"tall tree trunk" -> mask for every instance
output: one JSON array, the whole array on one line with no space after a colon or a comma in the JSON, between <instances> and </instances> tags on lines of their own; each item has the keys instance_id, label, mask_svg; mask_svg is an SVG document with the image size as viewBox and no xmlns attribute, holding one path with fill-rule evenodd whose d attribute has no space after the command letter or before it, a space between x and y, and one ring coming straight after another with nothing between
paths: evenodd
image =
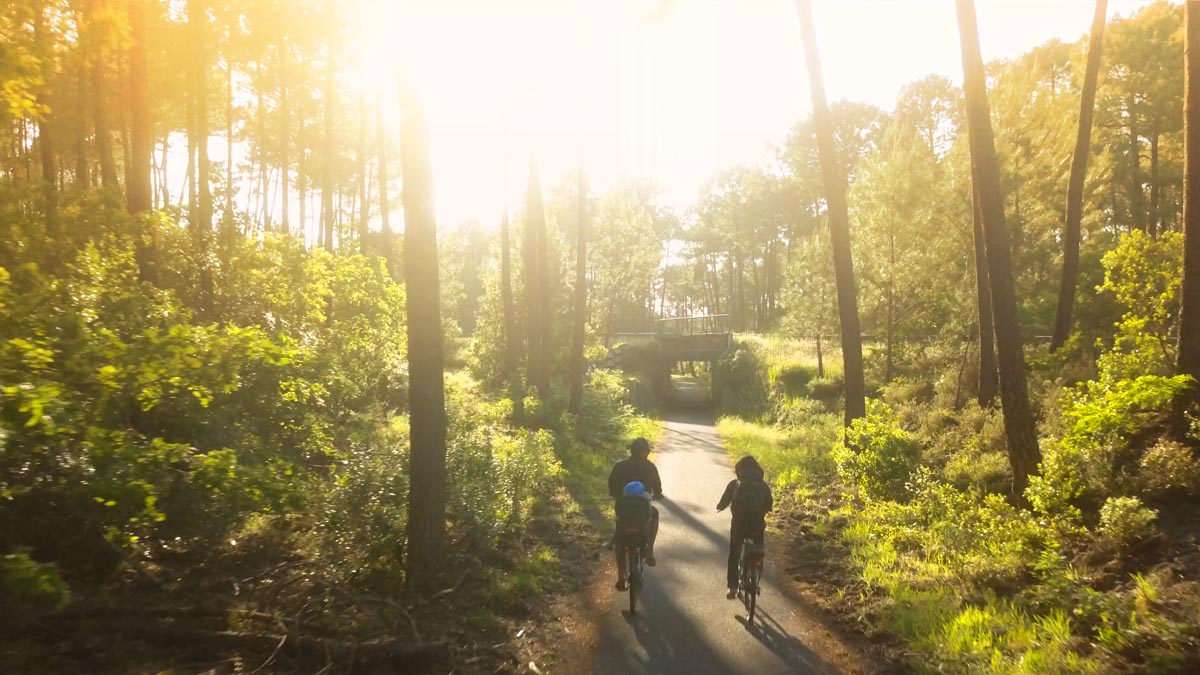
<instances>
[{"instance_id":1,"label":"tall tree trunk","mask_svg":"<svg viewBox=\"0 0 1200 675\"><path fill-rule=\"evenodd\" d=\"M381 227L389 261L392 245L391 239L392 231L390 223L390 210L388 190L388 172L387 139L383 119L381 98L376 97L376 144L380 194L379 199L381 215Z\"/></svg>"},{"instance_id":2,"label":"tall tree trunk","mask_svg":"<svg viewBox=\"0 0 1200 675\"><path fill-rule=\"evenodd\" d=\"M42 2L35 8L34 21L34 45L39 61L43 86L38 100L46 109L37 117L38 135L42 174L41 183L45 213L46 235L48 240L54 241L60 236L58 206L57 165L52 128L47 117L52 107L50 83L52 81L53 69L50 42L46 35L45 16L48 2Z\"/></svg>"},{"instance_id":3,"label":"tall tree trunk","mask_svg":"<svg viewBox=\"0 0 1200 675\"><path fill-rule=\"evenodd\" d=\"M147 85L146 41L147 37L146 14L146 0L129 0L129 15L132 41L130 58L131 158L127 173L127 208L130 214L137 214L149 211L152 207L151 169L153 156L153 124L150 114ZM137 247L137 255L140 279L154 283L156 279L156 229L152 226L141 231Z\"/></svg>"},{"instance_id":4,"label":"tall tree trunk","mask_svg":"<svg viewBox=\"0 0 1200 675\"><path fill-rule=\"evenodd\" d=\"M1127 103L1128 125L1128 139L1130 159L1130 170L1129 197L1132 226L1136 229L1146 231L1145 198L1140 165L1140 147L1134 100L1131 94Z\"/></svg>"},{"instance_id":5,"label":"tall tree trunk","mask_svg":"<svg viewBox=\"0 0 1200 675\"><path fill-rule=\"evenodd\" d=\"M501 296L503 317L505 377L513 404L513 415L515 420L521 420L524 414L523 405L524 393L519 369L520 353L520 337L517 331L517 322L513 296L512 283L511 249L509 216L506 208L502 219L500 232L501 276Z\"/></svg>"},{"instance_id":6,"label":"tall tree trunk","mask_svg":"<svg viewBox=\"0 0 1200 675\"><path fill-rule=\"evenodd\" d=\"M1176 419L1178 436L1182 437L1186 424L1187 405L1200 402L1200 346L1200 2L1188 1L1186 5L1185 34L1185 165L1184 192L1184 247L1177 373L1191 376L1194 380L1189 390L1178 402Z\"/></svg>"},{"instance_id":7,"label":"tall tree trunk","mask_svg":"<svg viewBox=\"0 0 1200 675\"><path fill-rule=\"evenodd\" d=\"M358 234L360 251L367 254L369 214L367 162L367 117L365 91L359 93L359 139L357 157L359 180L358 194L359 212Z\"/></svg>"},{"instance_id":8,"label":"tall tree trunk","mask_svg":"<svg viewBox=\"0 0 1200 675\"><path fill-rule=\"evenodd\" d=\"M80 191L89 188L90 180L87 149L88 141L87 115L80 113L75 115L76 120L75 131L75 169L74 184ZM77 88L77 95L80 107L88 99L87 86L89 69L86 55L81 55L78 59Z\"/></svg>"},{"instance_id":9,"label":"tall tree trunk","mask_svg":"<svg viewBox=\"0 0 1200 675\"><path fill-rule=\"evenodd\" d=\"M546 353L551 348L544 340L546 336L543 327L545 322L542 283L547 279L541 268L544 261L542 240L545 230L545 216L536 164L531 159L529 183L527 192L525 238L525 299L527 311L527 378L529 383L537 392L540 399L548 396L548 373L544 372L546 364Z\"/></svg>"},{"instance_id":10,"label":"tall tree trunk","mask_svg":"<svg viewBox=\"0 0 1200 675\"><path fill-rule=\"evenodd\" d=\"M1073 308L1079 272L1079 254L1084 186L1088 163L1098 77L1106 19L1107 0L1097 0L1090 36L1081 100L1077 138L1072 157L1066 201L1066 211L1063 232L1063 268L1054 331L1049 348L1052 353L1064 345L1071 333Z\"/></svg>"},{"instance_id":11,"label":"tall tree trunk","mask_svg":"<svg viewBox=\"0 0 1200 675\"><path fill-rule=\"evenodd\" d=\"M161 209L167 209L170 205L170 201L169 176L167 162L167 157L170 144L170 131L165 131L163 136L159 166L160 180L161 204Z\"/></svg>"},{"instance_id":12,"label":"tall tree trunk","mask_svg":"<svg viewBox=\"0 0 1200 675\"><path fill-rule=\"evenodd\" d=\"M333 251L334 243L333 232L336 225L333 208L334 179L333 175L335 150L334 141L334 125L336 86L336 80L334 39L330 36L326 48L325 82L323 87L324 113L324 136L322 156L322 214L323 246L328 251ZM326 13L327 27L331 32L336 25L335 6L333 0L326 0Z\"/></svg>"},{"instance_id":13,"label":"tall tree trunk","mask_svg":"<svg viewBox=\"0 0 1200 675\"><path fill-rule=\"evenodd\" d=\"M889 257L887 277L886 298L885 375L885 382L891 382L893 376L894 356L893 350L895 330L897 319L895 304L895 275L896 263L895 224L893 220L889 219L888 233L889 247L888 255Z\"/></svg>"},{"instance_id":14,"label":"tall tree trunk","mask_svg":"<svg viewBox=\"0 0 1200 675\"><path fill-rule=\"evenodd\" d=\"M581 410L583 397L584 361L584 351L586 336L587 306L586 253L586 199L587 191L586 176L581 165L579 176L576 236L576 266L574 314L574 331L570 363L569 404L569 411L577 415ZM665 274L664 276L664 297L665 295Z\"/></svg>"},{"instance_id":15,"label":"tall tree trunk","mask_svg":"<svg viewBox=\"0 0 1200 675\"><path fill-rule=\"evenodd\" d=\"M100 165L101 185L106 188L116 188L118 184L116 169L112 154L111 132L107 118L108 110L107 92L104 69L108 61L97 26L97 0L88 0L84 5L84 14L87 25L86 40L88 45L87 52L89 56L92 113L95 145Z\"/></svg>"},{"instance_id":16,"label":"tall tree trunk","mask_svg":"<svg viewBox=\"0 0 1200 675\"><path fill-rule=\"evenodd\" d=\"M444 565L445 508L446 502L446 424L442 325L440 312L438 249L433 197L433 180L425 115L415 98L407 91L402 94L402 132L401 157L404 180L402 198L405 215L404 263L408 327L409 395L411 445L407 564L408 584L412 589L433 590Z\"/></svg>"},{"instance_id":17,"label":"tall tree trunk","mask_svg":"<svg viewBox=\"0 0 1200 675\"><path fill-rule=\"evenodd\" d=\"M993 315L985 244L978 191L973 184L972 195L972 209L974 254L977 285L977 301L979 353L979 373L977 399L980 408L992 407L998 392L999 386L995 352Z\"/></svg>"},{"instance_id":18,"label":"tall tree trunk","mask_svg":"<svg viewBox=\"0 0 1200 675\"><path fill-rule=\"evenodd\" d=\"M1161 230L1160 203L1161 188L1159 178L1159 146L1160 134L1157 129L1157 123L1153 123L1150 136L1150 212L1148 222L1148 230L1151 236L1156 238Z\"/></svg>"},{"instance_id":19,"label":"tall tree trunk","mask_svg":"<svg viewBox=\"0 0 1200 675\"><path fill-rule=\"evenodd\" d=\"M128 173L127 190L127 208L132 215L152 209L151 170L153 150L153 124L150 114L147 86L146 41L147 37L146 16L146 0L129 0L129 15L132 40L130 58L130 83L131 161Z\"/></svg>"},{"instance_id":20,"label":"tall tree trunk","mask_svg":"<svg viewBox=\"0 0 1200 675\"><path fill-rule=\"evenodd\" d=\"M837 290L844 367L845 397L845 422L848 427L854 419L865 416L865 381L860 328L851 247L846 189L846 178L842 171L834 136L834 125L826 99L809 0L797 0L805 49L822 177L824 183Z\"/></svg>"},{"instance_id":21,"label":"tall tree trunk","mask_svg":"<svg viewBox=\"0 0 1200 675\"><path fill-rule=\"evenodd\" d=\"M979 43L974 0L956 0L964 69L964 96L966 107L973 181L977 187L984 237L998 352L1000 389L1009 456L1014 478L1013 493L1018 501L1023 501L1029 475L1037 471L1040 458L1033 415L1028 396L1022 338L1012 273L1011 246L1005 222L997 159L987 97L985 73Z\"/></svg>"},{"instance_id":22,"label":"tall tree trunk","mask_svg":"<svg viewBox=\"0 0 1200 675\"><path fill-rule=\"evenodd\" d=\"M233 65L227 56L226 61L226 96L225 115L226 127L225 131L226 141L225 207L223 214L223 228L227 237L232 232L234 224L234 185L233 180L234 124ZM253 231L253 224L248 226Z\"/></svg>"},{"instance_id":23,"label":"tall tree trunk","mask_svg":"<svg viewBox=\"0 0 1200 675\"><path fill-rule=\"evenodd\" d=\"M291 235L291 229L289 216L290 198L290 121L288 65L289 53L289 46L285 37L279 49L280 106L279 111L280 138L281 196L281 231L285 234Z\"/></svg>"},{"instance_id":24,"label":"tall tree trunk","mask_svg":"<svg viewBox=\"0 0 1200 675\"><path fill-rule=\"evenodd\" d=\"M192 94L194 118L194 139L188 139L194 144L196 153L196 171L194 180L196 204L192 226L198 253L201 303L203 311L211 310L213 287L212 275L208 257L212 226L212 202L210 184L211 169L207 146L209 137L207 99L208 63L206 55L207 7L203 0L187 0L188 27L192 41Z\"/></svg>"}]
</instances>

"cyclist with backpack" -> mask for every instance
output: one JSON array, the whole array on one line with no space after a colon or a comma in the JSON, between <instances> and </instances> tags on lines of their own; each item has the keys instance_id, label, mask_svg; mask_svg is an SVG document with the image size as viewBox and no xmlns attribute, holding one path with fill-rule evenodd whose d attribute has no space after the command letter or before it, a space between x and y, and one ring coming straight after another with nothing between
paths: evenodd
<instances>
[{"instance_id":1,"label":"cyclist with backpack","mask_svg":"<svg viewBox=\"0 0 1200 675\"><path fill-rule=\"evenodd\" d=\"M735 466L736 478L728 484L717 506L718 512L730 507L732 515L727 575L728 599L737 598L738 568L743 540L749 538L759 546L763 545L765 530L765 514L773 509L773 494L765 481L763 469L753 457L748 455L740 459Z\"/></svg>"},{"instance_id":2,"label":"cyclist with backpack","mask_svg":"<svg viewBox=\"0 0 1200 675\"><path fill-rule=\"evenodd\" d=\"M659 516L658 510L648 503L650 499L659 500L662 496L661 480L656 466L649 461L650 445L646 438L637 438L630 444L630 457L615 464L608 479L608 487L617 515L612 544L617 560L619 577L616 586L622 592L625 584L623 546L619 536L626 526L644 528L646 545L645 564L652 567L656 564L654 556L654 544L657 533Z\"/></svg>"}]
</instances>

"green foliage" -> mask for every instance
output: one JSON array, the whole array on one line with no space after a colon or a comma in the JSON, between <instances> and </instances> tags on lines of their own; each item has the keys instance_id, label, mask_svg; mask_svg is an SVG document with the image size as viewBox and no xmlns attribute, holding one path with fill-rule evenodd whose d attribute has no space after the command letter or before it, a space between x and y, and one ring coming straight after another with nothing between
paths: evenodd
<instances>
[{"instance_id":1,"label":"green foliage","mask_svg":"<svg viewBox=\"0 0 1200 675\"><path fill-rule=\"evenodd\" d=\"M761 416L766 410L768 395L768 379L766 370L762 362L753 349L740 340L735 343L734 348L716 363L712 375L713 396L722 412L751 418Z\"/></svg>"},{"instance_id":2,"label":"green foliage","mask_svg":"<svg viewBox=\"0 0 1200 675\"><path fill-rule=\"evenodd\" d=\"M829 451L842 425L840 416L822 412L809 416L803 423L788 427L768 426L733 417L721 417L717 423L717 429L731 458L738 458L752 453L764 469L768 480L782 489L816 490L826 484L836 473Z\"/></svg>"},{"instance_id":3,"label":"green foliage","mask_svg":"<svg viewBox=\"0 0 1200 675\"><path fill-rule=\"evenodd\" d=\"M1142 493L1152 497L1194 492L1200 484L1200 462L1188 447L1178 442L1162 439L1143 454L1138 471L1138 480Z\"/></svg>"},{"instance_id":4,"label":"green foliage","mask_svg":"<svg viewBox=\"0 0 1200 675\"><path fill-rule=\"evenodd\" d=\"M849 484L859 486L869 499L901 500L907 497L909 480L920 463L921 448L906 431L897 427L891 408L879 401L869 400L866 416L855 420L847 430L844 439L833 448L832 457L843 480Z\"/></svg>"},{"instance_id":5,"label":"green foliage","mask_svg":"<svg viewBox=\"0 0 1200 675\"><path fill-rule=\"evenodd\" d=\"M0 555L0 602L5 608L5 616L0 620L0 624L7 622L17 622L44 613L57 611L66 606L70 599L70 590L60 576L57 567L52 564L38 562L29 557L28 552L20 550L15 553Z\"/></svg>"},{"instance_id":6,"label":"green foliage","mask_svg":"<svg viewBox=\"0 0 1200 675\"><path fill-rule=\"evenodd\" d=\"M0 422L5 451L0 456L0 520L7 546L28 545L62 563L87 566L108 556L103 538L122 546L150 548L158 541L178 537L217 540L249 514L295 509L312 499L337 462L361 453L358 445L404 405L405 387L403 292L373 259L308 251L290 237L228 240L215 271L211 308L204 308L194 277L189 242L183 230L169 221L153 222L158 242L159 286L140 281L134 240L125 236L126 217L107 206L74 214L68 228L99 220L96 231L57 272L49 273L36 263L43 253L31 242L0 278L0 302L6 310L0 328Z\"/></svg>"},{"instance_id":7,"label":"green foliage","mask_svg":"<svg viewBox=\"0 0 1200 675\"><path fill-rule=\"evenodd\" d=\"M1100 509L1098 533L1107 539L1119 548L1124 549L1134 542L1150 535L1154 530L1153 523L1157 516L1156 512L1144 506L1138 497L1109 497Z\"/></svg>"},{"instance_id":8,"label":"green foliage","mask_svg":"<svg viewBox=\"0 0 1200 675\"><path fill-rule=\"evenodd\" d=\"M1145 375L1130 379L1116 379L1107 371L1106 362L1102 359L1102 373L1098 380L1086 382L1063 394L1062 409L1063 437L1043 443L1042 475L1032 477L1027 495L1034 507L1045 514L1078 518L1081 514L1078 505L1081 499L1095 509L1103 495L1127 494L1136 488L1131 478L1137 471L1143 450L1133 440L1143 429L1162 421L1169 413L1176 395L1188 386L1189 378Z\"/></svg>"}]
</instances>

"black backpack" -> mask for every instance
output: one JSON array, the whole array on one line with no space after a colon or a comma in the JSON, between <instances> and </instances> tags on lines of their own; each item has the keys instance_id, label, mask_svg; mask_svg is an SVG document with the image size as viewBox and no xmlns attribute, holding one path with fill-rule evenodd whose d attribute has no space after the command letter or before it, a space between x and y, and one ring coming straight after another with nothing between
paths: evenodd
<instances>
[{"instance_id":1,"label":"black backpack","mask_svg":"<svg viewBox=\"0 0 1200 675\"><path fill-rule=\"evenodd\" d=\"M735 517L744 522L751 522L759 520L765 516L766 510L766 498L762 491L766 486L760 481L754 481L740 480L735 488L731 503L731 509Z\"/></svg>"}]
</instances>

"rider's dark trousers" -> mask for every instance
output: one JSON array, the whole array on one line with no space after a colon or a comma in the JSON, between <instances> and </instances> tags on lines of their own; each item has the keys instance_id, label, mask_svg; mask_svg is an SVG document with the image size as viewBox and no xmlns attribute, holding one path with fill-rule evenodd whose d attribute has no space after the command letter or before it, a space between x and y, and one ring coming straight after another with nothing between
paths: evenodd
<instances>
[{"instance_id":1,"label":"rider's dark trousers","mask_svg":"<svg viewBox=\"0 0 1200 675\"><path fill-rule=\"evenodd\" d=\"M743 540L750 537L760 547L764 541L764 527L756 527L752 525L739 524L736 520L731 523L730 538L730 544L727 571L727 588L734 589L738 588L739 565Z\"/></svg>"}]
</instances>

